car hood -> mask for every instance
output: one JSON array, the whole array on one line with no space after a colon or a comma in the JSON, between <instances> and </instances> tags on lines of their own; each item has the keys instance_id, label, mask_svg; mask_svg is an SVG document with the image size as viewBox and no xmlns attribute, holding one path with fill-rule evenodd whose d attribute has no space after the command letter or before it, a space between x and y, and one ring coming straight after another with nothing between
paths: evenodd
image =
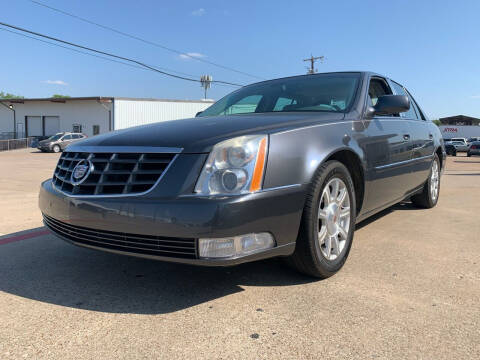
<instances>
[{"instance_id":1,"label":"car hood","mask_svg":"<svg viewBox=\"0 0 480 360\"><path fill-rule=\"evenodd\" d=\"M275 113L221 116L213 117L199 117L195 118L162 122L119 130L87 139L75 144L75 146L137 146L160 147L169 147L184 148L183 153L200 153L209 152L213 146L219 142L233 137L251 134L267 134L316 124L342 120L344 117L344 113Z\"/></svg>"},{"instance_id":2,"label":"car hood","mask_svg":"<svg viewBox=\"0 0 480 360\"><path fill-rule=\"evenodd\" d=\"M42 140L37 143L40 145L46 145L52 142L49 140Z\"/></svg>"}]
</instances>

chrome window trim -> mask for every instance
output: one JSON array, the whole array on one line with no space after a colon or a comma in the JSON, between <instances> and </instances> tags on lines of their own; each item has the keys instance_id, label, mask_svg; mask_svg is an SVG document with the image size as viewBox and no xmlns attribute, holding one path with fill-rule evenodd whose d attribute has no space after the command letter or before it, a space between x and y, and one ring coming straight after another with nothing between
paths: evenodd
<instances>
[{"instance_id":1,"label":"chrome window trim","mask_svg":"<svg viewBox=\"0 0 480 360\"><path fill-rule=\"evenodd\" d=\"M374 169L377 170L385 169L388 168L401 165L407 164L412 162L426 159L433 158L433 153L432 155L422 156L424 157L419 157L411 159L393 163L388 164L375 167Z\"/></svg>"},{"instance_id":2,"label":"chrome window trim","mask_svg":"<svg viewBox=\"0 0 480 360\"><path fill-rule=\"evenodd\" d=\"M170 147L165 147L143 146L92 146L74 145L74 144L65 148L65 152L74 152L97 153L165 153L178 154L182 152L184 148Z\"/></svg>"},{"instance_id":3,"label":"chrome window trim","mask_svg":"<svg viewBox=\"0 0 480 360\"><path fill-rule=\"evenodd\" d=\"M110 194L92 195L74 195L64 192L56 187L53 181L51 182L53 189L66 196L70 198L111 198L132 197L136 197L145 195L149 193L155 189L158 185L171 166L175 161L179 155L178 152L172 159L158 179L152 186L149 190L142 192L138 193L124 194L114 194L108 195ZM82 152L80 151L73 151L69 149L69 150L65 152ZM118 153L118 151L112 151L113 152ZM134 147L127 147L131 149ZM104 151L108 153L111 151ZM81 148L86 148L85 146ZM132 150L128 152L133 152ZM142 148L144 147L139 147Z\"/></svg>"}]
</instances>

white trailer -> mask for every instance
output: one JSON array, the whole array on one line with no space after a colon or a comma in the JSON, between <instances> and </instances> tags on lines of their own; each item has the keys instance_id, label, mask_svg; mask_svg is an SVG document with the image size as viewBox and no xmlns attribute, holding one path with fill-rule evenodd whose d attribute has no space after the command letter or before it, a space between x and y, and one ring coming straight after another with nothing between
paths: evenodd
<instances>
[{"instance_id":1,"label":"white trailer","mask_svg":"<svg viewBox=\"0 0 480 360\"><path fill-rule=\"evenodd\" d=\"M444 125L439 126L441 132L444 139L459 138L463 138L480 137L480 126L476 125L466 126Z\"/></svg>"}]
</instances>

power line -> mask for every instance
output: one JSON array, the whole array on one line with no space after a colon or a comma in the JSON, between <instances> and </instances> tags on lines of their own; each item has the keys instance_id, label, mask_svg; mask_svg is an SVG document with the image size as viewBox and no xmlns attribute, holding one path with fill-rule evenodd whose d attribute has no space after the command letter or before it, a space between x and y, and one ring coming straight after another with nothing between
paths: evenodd
<instances>
[{"instance_id":1,"label":"power line","mask_svg":"<svg viewBox=\"0 0 480 360\"><path fill-rule=\"evenodd\" d=\"M57 38L29 30L16 26L1 22L0 21L0 25L1 25L26 33L58 42L85 50L93 52L110 57L129 62L139 65L142 67L161 74L175 78L193 82L200 82L200 80L195 79L183 76L176 75L159 69L136 60L121 56L113 54L103 51L84 46ZM216 80L211 82L214 83L223 84L237 86L244 86L242 85L229 82Z\"/></svg>"},{"instance_id":2,"label":"power line","mask_svg":"<svg viewBox=\"0 0 480 360\"><path fill-rule=\"evenodd\" d=\"M223 65L194 56L190 55L186 52L183 52L149 40L125 32L93 21L79 16L65 11L51 6L36 0L27 0L35 4L49 9L62 14L76 19L101 28L138 41L175 53L182 56L186 57L205 63L227 70L231 71L247 76L262 80L266 80L264 78Z\"/></svg>"},{"instance_id":3,"label":"power line","mask_svg":"<svg viewBox=\"0 0 480 360\"><path fill-rule=\"evenodd\" d=\"M112 59L102 56L97 55L65 46L55 43L44 40L31 36L18 32L3 28L0 28L1 31L4 31L20 36L34 40L54 46L58 47L78 53L98 58L108 61L128 66L134 68L145 70L150 70L143 67L136 65ZM164 68L159 68L167 71L176 72L176 71ZM195 76L193 75L180 73L189 76ZM226 85L220 84L216 85L221 85L225 86Z\"/></svg>"}]
</instances>

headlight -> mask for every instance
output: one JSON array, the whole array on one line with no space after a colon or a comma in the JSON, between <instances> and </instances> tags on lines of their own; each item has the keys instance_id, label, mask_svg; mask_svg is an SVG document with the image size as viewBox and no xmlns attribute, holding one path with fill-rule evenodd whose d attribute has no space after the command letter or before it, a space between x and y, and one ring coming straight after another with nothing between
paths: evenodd
<instances>
[{"instance_id":1,"label":"headlight","mask_svg":"<svg viewBox=\"0 0 480 360\"><path fill-rule=\"evenodd\" d=\"M229 194L227 195L249 193L261 190L268 146L268 137L265 135L254 135L252 136L244 136L231 139L222 142L214 146L204 166L195 188L195 192L199 194L208 195Z\"/></svg>"}]
</instances>

